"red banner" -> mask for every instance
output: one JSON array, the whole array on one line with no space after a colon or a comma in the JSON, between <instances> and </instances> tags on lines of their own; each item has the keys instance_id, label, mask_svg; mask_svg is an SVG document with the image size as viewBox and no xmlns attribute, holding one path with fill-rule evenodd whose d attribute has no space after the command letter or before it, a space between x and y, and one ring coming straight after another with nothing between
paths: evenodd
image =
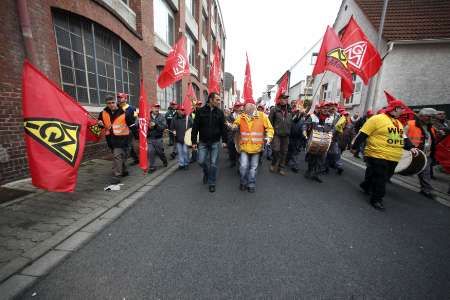
<instances>
[{"instance_id":1,"label":"red banner","mask_svg":"<svg viewBox=\"0 0 450 300\"><path fill-rule=\"evenodd\" d=\"M381 58L376 48L368 39L362 30L352 16L349 21L344 30L341 40L346 55L348 60L350 70L357 74L364 82L367 85L370 78L374 76L379 70L382 64Z\"/></svg>"},{"instance_id":2,"label":"red banner","mask_svg":"<svg viewBox=\"0 0 450 300\"><path fill-rule=\"evenodd\" d=\"M252 86L252 82L251 75L250 66L247 54L246 55L246 63L245 74L243 92L243 98L245 101L243 102L249 103L247 102L254 103Z\"/></svg>"},{"instance_id":3,"label":"red banner","mask_svg":"<svg viewBox=\"0 0 450 300\"><path fill-rule=\"evenodd\" d=\"M184 76L190 74L189 66L189 62L186 53L186 38L183 34L174 46L169 53L163 70L159 76L157 81L160 88L163 89L179 80Z\"/></svg>"},{"instance_id":4,"label":"red banner","mask_svg":"<svg viewBox=\"0 0 450 300\"><path fill-rule=\"evenodd\" d=\"M279 103L279 99L281 95L285 94L289 87L288 88L289 78L290 73L288 70L282 77L280 81L275 99L275 103L277 104Z\"/></svg>"},{"instance_id":5,"label":"red banner","mask_svg":"<svg viewBox=\"0 0 450 300\"><path fill-rule=\"evenodd\" d=\"M328 26L324 37L312 75L315 76L328 70L341 77L341 81L342 91L344 98L348 98L352 96L354 87L351 73L348 66L348 60L346 56L342 45L334 29Z\"/></svg>"},{"instance_id":6,"label":"red banner","mask_svg":"<svg viewBox=\"0 0 450 300\"><path fill-rule=\"evenodd\" d=\"M218 94L220 94L220 74L221 68L220 49L219 47L216 43L214 54L214 59L210 69L208 85L208 93L210 93L214 92Z\"/></svg>"},{"instance_id":7,"label":"red banner","mask_svg":"<svg viewBox=\"0 0 450 300\"><path fill-rule=\"evenodd\" d=\"M183 102L182 105L183 106L185 115L189 116L192 113L193 109L193 104L197 103L197 101L196 96L191 83L189 83L187 92Z\"/></svg>"},{"instance_id":8,"label":"red banner","mask_svg":"<svg viewBox=\"0 0 450 300\"><path fill-rule=\"evenodd\" d=\"M25 139L27 149L28 161L33 185L40 188L55 192L74 192L76 184L78 168L83 156L86 138L86 134L88 123L88 114L83 108L38 70L28 62L24 62L23 71L23 97L22 102L24 119Z\"/></svg>"},{"instance_id":9,"label":"red banner","mask_svg":"<svg viewBox=\"0 0 450 300\"><path fill-rule=\"evenodd\" d=\"M139 110L138 118L139 124L139 166L144 172L148 170L149 166L148 161L148 150L147 135L149 122L150 114L149 106L147 96L144 90L144 84L142 79L140 85Z\"/></svg>"}]
</instances>

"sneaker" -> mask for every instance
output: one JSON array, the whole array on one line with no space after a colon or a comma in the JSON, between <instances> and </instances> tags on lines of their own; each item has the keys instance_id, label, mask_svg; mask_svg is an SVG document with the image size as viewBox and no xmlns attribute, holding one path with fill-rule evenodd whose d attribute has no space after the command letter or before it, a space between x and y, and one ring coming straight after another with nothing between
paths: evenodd
<instances>
[{"instance_id":1,"label":"sneaker","mask_svg":"<svg viewBox=\"0 0 450 300\"><path fill-rule=\"evenodd\" d=\"M435 198L435 197L431 192L421 191L420 190L420 194L421 194L430 199L434 200Z\"/></svg>"},{"instance_id":2,"label":"sneaker","mask_svg":"<svg viewBox=\"0 0 450 300\"><path fill-rule=\"evenodd\" d=\"M111 179L110 183L113 184L119 184L121 181L119 177L115 176L114 175Z\"/></svg>"},{"instance_id":3,"label":"sneaker","mask_svg":"<svg viewBox=\"0 0 450 300\"><path fill-rule=\"evenodd\" d=\"M251 193L255 193L256 189L255 187L248 187L248 192Z\"/></svg>"},{"instance_id":4,"label":"sneaker","mask_svg":"<svg viewBox=\"0 0 450 300\"><path fill-rule=\"evenodd\" d=\"M215 191L215 186L214 185L210 185L209 188L209 192L214 193Z\"/></svg>"},{"instance_id":5,"label":"sneaker","mask_svg":"<svg viewBox=\"0 0 450 300\"><path fill-rule=\"evenodd\" d=\"M385 208L382 203L383 202L377 201L373 201L375 202L371 202L371 206L378 210L383 211L385 210Z\"/></svg>"},{"instance_id":6,"label":"sneaker","mask_svg":"<svg viewBox=\"0 0 450 300\"><path fill-rule=\"evenodd\" d=\"M286 176L287 174L285 170L281 169L280 169L278 173L283 176Z\"/></svg>"}]
</instances>

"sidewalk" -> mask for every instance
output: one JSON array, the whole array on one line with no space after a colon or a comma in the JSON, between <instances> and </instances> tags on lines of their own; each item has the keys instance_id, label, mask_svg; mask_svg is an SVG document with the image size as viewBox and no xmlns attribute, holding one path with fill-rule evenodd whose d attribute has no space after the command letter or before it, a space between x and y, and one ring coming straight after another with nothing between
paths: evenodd
<instances>
[{"instance_id":1,"label":"sidewalk","mask_svg":"<svg viewBox=\"0 0 450 300\"><path fill-rule=\"evenodd\" d=\"M110 212L124 200L137 191L142 195L151 187L141 188L145 185L156 185L175 170L175 161L170 161L168 168L158 167L156 172L146 176L137 166L129 167L130 175L122 180L121 191L103 191L110 183L112 161L96 159L90 161L83 163L79 170L77 187L75 193L55 193L39 190L33 187L28 179L5 185L5 187L20 191L27 191L32 193L15 200L0 204L0 284L8 278L46 253L88 224L106 212Z\"/></svg>"},{"instance_id":2,"label":"sidewalk","mask_svg":"<svg viewBox=\"0 0 450 300\"><path fill-rule=\"evenodd\" d=\"M445 205L450 206L450 196L447 192L449 187L450 179L450 174L447 174L441 171L440 167L434 167L436 179L431 182L433 189L433 194L437 197L437 201L438 201ZM420 191L420 184L417 176L403 176L397 174L393 176L392 181L399 184L416 191ZM343 159L348 162L359 166L365 168L365 164L362 158L360 159L354 157L349 151L345 151L342 155Z\"/></svg>"}]
</instances>

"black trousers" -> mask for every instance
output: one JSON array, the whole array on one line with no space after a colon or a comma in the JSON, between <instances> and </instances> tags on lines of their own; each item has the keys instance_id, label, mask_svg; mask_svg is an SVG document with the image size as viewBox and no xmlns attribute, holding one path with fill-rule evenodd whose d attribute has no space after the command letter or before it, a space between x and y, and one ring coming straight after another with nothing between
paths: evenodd
<instances>
[{"instance_id":1,"label":"black trousers","mask_svg":"<svg viewBox=\"0 0 450 300\"><path fill-rule=\"evenodd\" d=\"M367 157L365 159L367 167L365 173L365 178L361 185L364 189L371 193L371 202L381 202L385 194L386 184L389 178L393 175L397 162L377 158Z\"/></svg>"}]
</instances>

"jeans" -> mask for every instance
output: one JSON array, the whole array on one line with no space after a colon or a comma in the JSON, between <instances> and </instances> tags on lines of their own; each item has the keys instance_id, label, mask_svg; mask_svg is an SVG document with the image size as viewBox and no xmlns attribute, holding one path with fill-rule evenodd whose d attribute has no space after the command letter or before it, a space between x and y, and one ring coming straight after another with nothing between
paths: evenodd
<instances>
[{"instance_id":1,"label":"jeans","mask_svg":"<svg viewBox=\"0 0 450 300\"><path fill-rule=\"evenodd\" d=\"M219 141L211 144L205 144L200 142L198 146L198 161L203 170L203 175L208 178L208 183L210 186L216 184L216 180L218 167L217 165L219 156Z\"/></svg>"},{"instance_id":2,"label":"jeans","mask_svg":"<svg viewBox=\"0 0 450 300\"><path fill-rule=\"evenodd\" d=\"M427 157L427 162L426 166L422 172L418 174L419 182L420 182L421 190L422 191L426 193L430 193L433 189L431 185L431 171L432 159L431 157Z\"/></svg>"},{"instance_id":3,"label":"jeans","mask_svg":"<svg viewBox=\"0 0 450 300\"><path fill-rule=\"evenodd\" d=\"M176 147L178 155L178 160L179 166L188 166L189 164L189 157L187 145L183 143L183 144L177 142L176 145Z\"/></svg>"},{"instance_id":4,"label":"jeans","mask_svg":"<svg viewBox=\"0 0 450 300\"><path fill-rule=\"evenodd\" d=\"M241 184L248 187L253 188L256 186L256 176L260 153L250 154L241 151L240 156L240 169L239 167L240 175L240 184Z\"/></svg>"}]
</instances>

